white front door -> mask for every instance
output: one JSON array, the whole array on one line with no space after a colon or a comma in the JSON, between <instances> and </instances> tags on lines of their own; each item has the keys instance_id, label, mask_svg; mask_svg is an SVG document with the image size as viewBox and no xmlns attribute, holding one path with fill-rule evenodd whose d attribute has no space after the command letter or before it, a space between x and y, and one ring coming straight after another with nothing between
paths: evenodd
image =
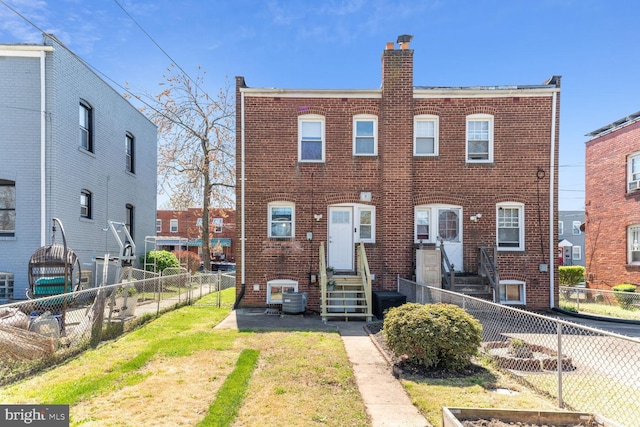
<instances>
[{"instance_id":1,"label":"white front door","mask_svg":"<svg viewBox=\"0 0 640 427\"><path fill-rule=\"evenodd\" d=\"M327 266L331 266L338 271L354 271L354 236L353 213L353 208L349 206L335 206L329 208L328 245L328 255Z\"/></svg>"},{"instance_id":2,"label":"white front door","mask_svg":"<svg viewBox=\"0 0 640 427\"><path fill-rule=\"evenodd\" d=\"M440 206L435 209L435 219L434 223L435 227L435 233L438 243L442 240L445 252L450 263L454 265L455 272L464 272L463 259L462 219L462 210L460 207L448 206Z\"/></svg>"}]
</instances>

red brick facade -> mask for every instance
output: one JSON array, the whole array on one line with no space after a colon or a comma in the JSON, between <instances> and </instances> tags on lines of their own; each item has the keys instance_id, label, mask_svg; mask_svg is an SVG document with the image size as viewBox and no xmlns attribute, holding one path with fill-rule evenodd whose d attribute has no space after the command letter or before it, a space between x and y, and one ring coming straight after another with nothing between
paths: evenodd
<instances>
[{"instance_id":1,"label":"red brick facade","mask_svg":"<svg viewBox=\"0 0 640 427\"><path fill-rule=\"evenodd\" d=\"M178 246L183 246L182 249L186 249L185 245L173 244L178 239L183 239L185 243L189 241L188 250L200 254L201 248L199 241L201 234L199 220L202 216L202 208L190 208L184 211L168 210L157 210L157 217L160 229L156 233L159 243L167 243L171 250L180 249ZM229 209L211 209L210 214L211 223L210 228L211 239L215 243L217 239L224 239L225 245L220 247L211 247L212 255L211 260L223 260L231 262L235 262L236 218L236 214L235 210ZM213 222L215 218L220 218L222 225L220 232L216 232ZM177 231L171 231L171 219L177 220ZM229 246L226 246L227 242L231 242Z\"/></svg>"},{"instance_id":2,"label":"red brick facade","mask_svg":"<svg viewBox=\"0 0 640 427\"><path fill-rule=\"evenodd\" d=\"M415 272L414 208L421 205L456 206L463 245L460 270L477 273L477 247L496 244L497 203L521 203L524 209L524 250L499 252L500 279L526 281L526 305L530 308L547 308L551 305L550 274L557 276L556 248L557 232L553 232L557 218L557 206L550 206L551 192L557 195L557 165L552 162L551 153L558 153L559 77L535 86L467 88L413 87L413 49L386 49L382 56L382 88L375 90L291 90L248 88L243 77L236 77L237 125L237 176L246 178L237 185L238 243L243 236L240 221L245 220L245 242L244 265L238 248L237 290L240 306L266 306L266 282L277 278L298 281L299 291L308 292L308 307L317 310L320 302L318 284L310 279L318 273L318 249L321 241L328 248L330 207L371 205L375 210L375 242L365 244L375 290L396 290L398 276L413 279ZM473 114L489 114L493 120L493 160L482 163L467 162L467 117ZM323 117L325 125L325 156L323 162L299 162L299 116L309 114ZM438 116L439 151L435 156L414 156L414 118L418 115ZM365 114L377 117L377 154L368 156L354 156L354 115ZM268 208L270 202L288 202L295 205L295 234L290 238L269 238ZM541 272L540 264L551 264L547 272ZM482 214L474 223L469 217Z\"/></svg>"},{"instance_id":3,"label":"red brick facade","mask_svg":"<svg viewBox=\"0 0 640 427\"><path fill-rule=\"evenodd\" d=\"M589 287L604 289L609 289L613 286L624 283L640 284L640 262L629 258L633 243L629 228L640 225L640 189L630 188L629 166L633 155L640 155L640 114L637 113L629 118L621 120L591 133L592 139L586 143L585 256Z\"/></svg>"}]
</instances>

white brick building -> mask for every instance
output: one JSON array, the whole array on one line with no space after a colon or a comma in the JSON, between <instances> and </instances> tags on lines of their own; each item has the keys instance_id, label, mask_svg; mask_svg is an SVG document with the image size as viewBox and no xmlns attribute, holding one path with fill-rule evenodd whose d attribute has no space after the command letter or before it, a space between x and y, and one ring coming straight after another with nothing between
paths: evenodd
<instances>
[{"instance_id":1,"label":"white brick building","mask_svg":"<svg viewBox=\"0 0 640 427\"><path fill-rule=\"evenodd\" d=\"M119 248L111 233L104 231L110 220L132 225L138 256L144 253L144 236L155 235L157 163L157 134L155 125L97 75L79 58L54 37L46 35L42 45L13 44L0 46L0 300L10 297L8 289L13 282L13 299L25 299L29 258L37 248L50 243L52 218L59 218L64 226L68 245L79 257L83 269L91 270L96 256L118 253ZM56 241L62 242L59 232Z\"/></svg>"}]
</instances>

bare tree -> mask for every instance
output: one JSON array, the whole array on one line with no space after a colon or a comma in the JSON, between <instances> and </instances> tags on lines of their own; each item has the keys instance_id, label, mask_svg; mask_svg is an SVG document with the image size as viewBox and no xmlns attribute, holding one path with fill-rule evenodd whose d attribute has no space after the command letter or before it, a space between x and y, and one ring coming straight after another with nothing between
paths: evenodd
<instances>
[{"instance_id":1,"label":"bare tree","mask_svg":"<svg viewBox=\"0 0 640 427\"><path fill-rule=\"evenodd\" d=\"M201 229L203 264L208 270L211 258L210 247L211 232L210 221L210 207L233 207L233 190L235 183L235 96L227 79L214 98L203 90L205 72L200 69L197 78L193 80L184 72L172 65L164 76L165 82L160 84L166 88L155 97L156 102L151 118L158 127L159 140L158 159L158 175L161 186L170 196L170 204L175 209L185 209L191 207L202 207L202 224Z\"/></svg>"}]
</instances>

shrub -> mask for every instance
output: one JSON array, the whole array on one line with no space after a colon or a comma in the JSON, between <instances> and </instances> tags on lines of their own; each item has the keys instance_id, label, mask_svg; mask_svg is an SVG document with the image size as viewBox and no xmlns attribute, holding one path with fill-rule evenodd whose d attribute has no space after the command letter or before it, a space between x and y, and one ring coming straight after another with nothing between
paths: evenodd
<instances>
[{"instance_id":1,"label":"shrub","mask_svg":"<svg viewBox=\"0 0 640 427\"><path fill-rule=\"evenodd\" d=\"M149 251L146 256L147 271L153 271L157 273L162 272L164 269L172 267L179 267L180 264L175 254L165 250L160 251ZM154 267L154 257L155 259L155 270Z\"/></svg>"},{"instance_id":2,"label":"shrub","mask_svg":"<svg viewBox=\"0 0 640 427\"><path fill-rule=\"evenodd\" d=\"M176 250L171 252L176 256L180 263L180 265L185 267L188 271L192 273L197 272L201 264L201 260L199 256L195 253L190 251L184 250Z\"/></svg>"},{"instance_id":3,"label":"shrub","mask_svg":"<svg viewBox=\"0 0 640 427\"><path fill-rule=\"evenodd\" d=\"M443 303L423 305L412 303L408 303L398 307L391 308L386 312L383 327L383 332L389 346L394 353L399 356L406 355L409 363L435 370L448 370L455 371L464 369L470 364L471 358L477 353L482 337L482 326L476 319L457 306Z\"/></svg>"},{"instance_id":4,"label":"shrub","mask_svg":"<svg viewBox=\"0 0 640 427\"><path fill-rule=\"evenodd\" d=\"M635 299L634 295L630 295L636 292L636 285L630 284L619 284L611 288L614 292L614 297L621 308L629 310L633 308L633 304Z\"/></svg>"},{"instance_id":5,"label":"shrub","mask_svg":"<svg viewBox=\"0 0 640 427\"><path fill-rule=\"evenodd\" d=\"M583 281L585 273L585 268L581 266L559 266L559 280L561 285L576 285Z\"/></svg>"}]
</instances>

